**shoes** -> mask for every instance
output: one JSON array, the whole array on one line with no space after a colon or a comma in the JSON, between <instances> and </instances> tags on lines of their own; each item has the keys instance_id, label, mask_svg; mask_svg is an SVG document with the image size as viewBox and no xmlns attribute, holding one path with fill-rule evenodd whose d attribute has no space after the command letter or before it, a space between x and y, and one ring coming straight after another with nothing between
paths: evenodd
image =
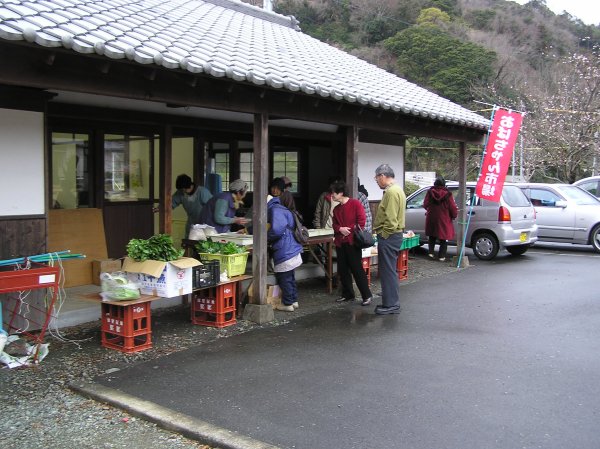
<instances>
[{"instance_id":1,"label":"shoes","mask_svg":"<svg viewBox=\"0 0 600 449\"><path fill-rule=\"evenodd\" d=\"M438 259L440 260L438 261L442 262L446 260L445 257L442 257Z\"/></svg>"},{"instance_id":2,"label":"shoes","mask_svg":"<svg viewBox=\"0 0 600 449\"><path fill-rule=\"evenodd\" d=\"M433 259L434 257L434 255L430 253L429 252L428 257Z\"/></svg>"},{"instance_id":3,"label":"shoes","mask_svg":"<svg viewBox=\"0 0 600 449\"><path fill-rule=\"evenodd\" d=\"M351 302L355 300L355 298L349 298L341 297L335 300L337 301L334 301L338 303L347 302Z\"/></svg>"},{"instance_id":4,"label":"shoes","mask_svg":"<svg viewBox=\"0 0 600 449\"><path fill-rule=\"evenodd\" d=\"M293 303L292 306L294 309L298 309L299 307L299 305L297 301Z\"/></svg>"},{"instance_id":5,"label":"shoes","mask_svg":"<svg viewBox=\"0 0 600 449\"><path fill-rule=\"evenodd\" d=\"M278 304L276 307L276 310L290 312L294 312L295 309L294 309L293 305Z\"/></svg>"},{"instance_id":6,"label":"shoes","mask_svg":"<svg viewBox=\"0 0 600 449\"><path fill-rule=\"evenodd\" d=\"M375 314L379 315L398 314L400 313L400 306L393 306L389 307L379 306L375 308Z\"/></svg>"},{"instance_id":7,"label":"shoes","mask_svg":"<svg viewBox=\"0 0 600 449\"><path fill-rule=\"evenodd\" d=\"M372 302L372 297L367 298L362 301L362 306L367 306L371 304Z\"/></svg>"}]
</instances>

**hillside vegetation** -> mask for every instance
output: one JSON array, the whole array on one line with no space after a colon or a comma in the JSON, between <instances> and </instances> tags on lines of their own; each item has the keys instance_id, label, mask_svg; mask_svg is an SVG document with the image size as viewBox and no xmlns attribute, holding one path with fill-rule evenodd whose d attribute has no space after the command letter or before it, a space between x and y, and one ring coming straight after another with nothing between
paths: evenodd
<instances>
[{"instance_id":1,"label":"hillside vegetation","mask_svg":"<svg viewBox=\"0 0 600 449\"><path fill-rule=\"evenodd\" d=\"M467 107L489 116L490 105L498 105L526 112L522 134L522 147L516 150L516 172L526 179L572 181L597 171L596 159L600 164L598 134L600 127L600 60L598 54L600 39L600 27L587 25L568 14L556 15L546 7L544 0L533 0L522 6L514 2L501 0L279 0L274 3L275 12L296 16L304 32ZM447 143L414 138L409 141L408 171L431 170L440 172L449 178L456 177L455 152L443 151ZM481 149L473 148L469 178L477 177Z\"/></svg>"}]
</instances>

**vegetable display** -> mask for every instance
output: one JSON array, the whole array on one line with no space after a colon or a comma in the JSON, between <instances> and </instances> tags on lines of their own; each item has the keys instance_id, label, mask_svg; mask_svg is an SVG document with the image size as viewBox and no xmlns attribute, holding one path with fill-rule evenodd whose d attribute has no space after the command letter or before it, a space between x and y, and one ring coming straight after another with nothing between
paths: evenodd
<instances>
[{"instance_id":1,"label":"vegetable display","mask_svg":"<svg viewBox=\"0 0 600 449\"><path fill-rule=\"evenodd\" d=\"M225 255L240 254L246 252L246 250L243 246L235 244L234 242L220 243L222 242L215 242L210 239L198 242L195 247L198 253L221 254Z\"/></svg>"},{"instance_id":2,"label":"vegetable display","mask_svg":"<svg viewBox=\"0 0 600 449\"><path fill-rule=\"evenodd\" d=\"M184 253L183 249L179 250L174 247L172 237L167 234L160 234L152 236L148 239L131 239L127 245L127 255L131 258L138 262L142 262L148 260L169 261L176 260L182 257Z\"/></svg>"}]
</instances>

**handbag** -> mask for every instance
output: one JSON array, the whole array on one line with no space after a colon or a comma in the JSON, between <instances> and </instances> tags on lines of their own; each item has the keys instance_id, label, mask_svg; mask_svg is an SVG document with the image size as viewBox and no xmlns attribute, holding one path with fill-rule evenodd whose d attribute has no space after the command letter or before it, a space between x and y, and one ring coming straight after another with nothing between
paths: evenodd
<instances>
[{"instance_id":1,"label":"handbag","mask_svg":"<svg viewBox=\"0 0 600 449\"><path fill-rule=\"evenodd\" d=\"M372 234L366 230L357 225L354 231L353 238L354 236L354 245L361 249L368 248L373 246L375 242Z\"/></svg>"}]
</instances>

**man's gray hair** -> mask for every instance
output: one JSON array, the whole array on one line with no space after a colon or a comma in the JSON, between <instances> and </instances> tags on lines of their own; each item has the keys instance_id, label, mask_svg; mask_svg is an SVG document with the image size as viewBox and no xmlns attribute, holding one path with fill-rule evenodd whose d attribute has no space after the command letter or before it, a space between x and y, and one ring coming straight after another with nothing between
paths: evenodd
<instances>
[{"instance_id":1,"label":"man's gray hair","mask_svg":"<svg viewBox=\"0 0 600 449\"><path fill-rule=\"evenodd\" d=\"M376 176L381 175L383 175L387 177L395 178L395 175L393 169L387 164L383 164L378 167L375 171Z\"/></svg>"}]
</instances>

